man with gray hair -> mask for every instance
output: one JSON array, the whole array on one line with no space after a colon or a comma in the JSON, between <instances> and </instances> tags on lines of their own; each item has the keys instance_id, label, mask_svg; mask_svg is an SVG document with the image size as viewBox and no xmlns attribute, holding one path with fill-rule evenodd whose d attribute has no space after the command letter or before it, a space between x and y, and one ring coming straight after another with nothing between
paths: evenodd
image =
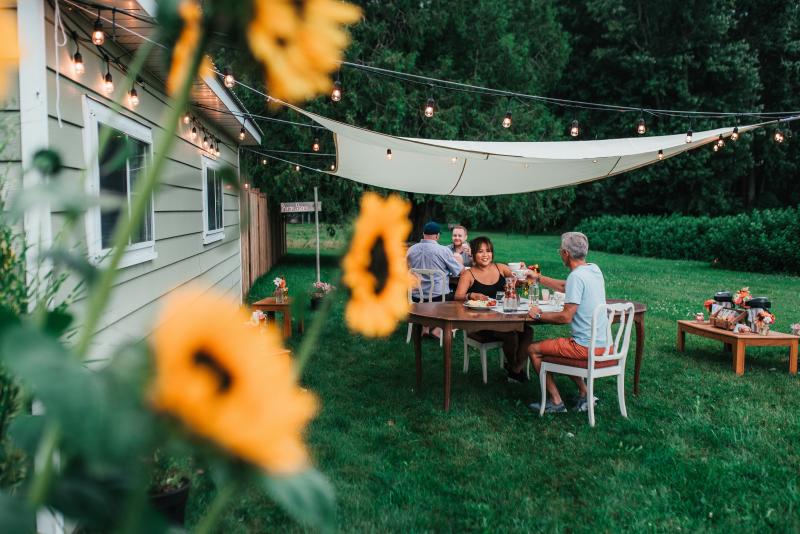
<instances>
[{"instance_id":1,"label":"man with gray hair","mask_svg":"<svg viewBox=\"0 0 800 534\"><path fill-rule=\"evenodd\" d=\"M574 364L575 360L588 361L588 349L592 335L592 319L594 311L598 305L606 303L604 277L597 265L585 262L588 251L588 239L584 234L577 232L568 232L561 236L561 246L558 251L563 263L571 271L566 280L559 280L535 274L531 276L538 282L557 291L565 292L565 302L563 310L558 312L544 312L537 306L530 308L529 315L536 321L554 324L570 324L572 337L545 340L530 344L528 352L537 373L539 374L543 358L547 357L549 361L561 361L566 364ZM558 413L567 411L552 374L548 373L546 380L546 388L549 395L545 408L545 412ZM588 410L587 389L583 380L578 377L570 377L579 387L579 395L574 408L579 411ZM607 325L600 324L597 354L601 356L607 343L606 336ZM540 408L540 403L529 404L529 408L538 412ZM603 323L608 321L604 314L599 317Z\"/></svg>"}]
</instances>

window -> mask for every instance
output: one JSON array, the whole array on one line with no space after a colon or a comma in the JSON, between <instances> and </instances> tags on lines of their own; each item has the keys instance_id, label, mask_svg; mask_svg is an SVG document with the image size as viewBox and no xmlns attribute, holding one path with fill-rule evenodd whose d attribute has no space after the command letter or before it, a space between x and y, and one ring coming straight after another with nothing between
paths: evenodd
<instances>
[{"instance_id":1,"label":"window","mask_svg":"<svg viewBox=\"0 0 800 534\"><path fill-rule=\"evenodd\" d=\"M96 102L85 97L85 123L84 130L86 159L90 178L88 185L89 191L96 194L113 195L121 200L122 205L112 208L94 208L87 214L87 237L89 253L92 260L98 262L106 256L112 245L114 231L136 201L136 189L138 182L144 175L152 159L152 134L150 129ZM155 259L153 197L147 199L144 218L130 237L120 268ZM108 139L101 153L98 142L107 136Z\"/></svg>"},{"instance_id":2,"label":"window","mask_svg":"<svg viewBox=\"0 0 800 534\"><path fill-rule=\"evenodd\" d=\"M224 203L222 180L219 172L220 168L219 163L213 160L207 158L203 158L203 211L204 227L203 242L206 244L224 239L224 225L223 221Z\"/></svg>"}]
</instances>

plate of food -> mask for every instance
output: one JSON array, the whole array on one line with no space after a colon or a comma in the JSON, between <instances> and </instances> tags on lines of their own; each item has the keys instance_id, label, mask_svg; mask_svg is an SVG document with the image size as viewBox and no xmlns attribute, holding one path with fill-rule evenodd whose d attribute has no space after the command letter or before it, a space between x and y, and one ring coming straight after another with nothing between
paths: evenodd
<instances>
[{"instance_id":1,"label":"plate of food","mask_svg":"<svg viewBox=\"0 0 800 534\"><path fill-rule=\"evenodd\" d=\"M488 310L497 305L497 301L494 299L487 300L468 300L464 302L464 306L469 309L476 310Z\"/></svg>"}]
</instances>

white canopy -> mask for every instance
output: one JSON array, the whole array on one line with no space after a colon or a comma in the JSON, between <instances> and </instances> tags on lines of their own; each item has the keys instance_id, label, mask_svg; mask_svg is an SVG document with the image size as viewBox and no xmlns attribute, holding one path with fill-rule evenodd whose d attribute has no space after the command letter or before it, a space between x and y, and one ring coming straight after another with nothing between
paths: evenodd
<instances>
[{"instance_id":1,"label":"white canopy","mask_svg":"<svg viewBox=\"0 0 800 534\"><path fill-rule=\"evenodd\" d=\"M348 125L298 108L293 108L333 132L336 144L337 166L331 174L374 186L396 190L440 195L483 196L536 191L572 185L608 177L658 162L658 151L662 149L664 159L718 140L720 134L727 139L734 130L730 127L693 133L693 143L685 143L685 134L587 141L529 142L484 142L439 140L396 137ZM763 124L739 126L740 133L757 128ZM391 150L391 159L387 159L387 150Z\"/></svg>"}]
</instances>

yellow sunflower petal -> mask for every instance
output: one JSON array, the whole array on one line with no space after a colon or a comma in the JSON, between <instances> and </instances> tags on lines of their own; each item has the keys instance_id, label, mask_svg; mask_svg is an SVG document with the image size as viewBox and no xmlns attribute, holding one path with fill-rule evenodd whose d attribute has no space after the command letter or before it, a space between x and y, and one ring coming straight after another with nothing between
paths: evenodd
<instances>
[{"instance_id":1,"label":"yellow sunflower petal","mask_svg":"<svg viewBox=\"0 0 800 534\"><path fill-rule=\"evenodd\" d=\"M235 305L212 293L203 293L194 288L177 292L168 298L161 321L154 334L155 378L150 389L150 398L155 408L178 418L191 431L212 441L234 454L273 473L294 473L308 464L308 456L302 437L303 430L318 408L314 395L296 386L291 358L281 344L279 334L273 330L261 330L245 325L249 317Z\"/></svg>"},{"instance_id":2,"label":"yellow sunflower petal","mask_svg":"<svg viewBox=\"0 0 800 534\"><path fill-rule=\"evenodd\" d=\"M349 250L343 261L343 282L350 288L352 296L346 307L345 316L349 328L366 336L379 337L391 334L399 321L407 315L408 309L407 292L412 283L405 259L406 239L412 227L408 217L410 205L398 196L393 195L385 199L374 193L367 193L362 196L360 213L354 225L354 233ZM387 277L380 292L376 291L381 281L370 271L373 249L380 239L387 264Z\"/></svg>"},{"instance_id":3,"label":"yellow sunflower petal","mask_svg":"<svg viewBox=\"0 0 800 534\"><path fill-rule=\"evenodd\" d=\"M183 20L183 29L173 50L172 61L167 79L167 92L172 96L183 86L191 68L191 60L195 51L199 45L202 37L202 10L199 4L193 0L183 0L178 7L179 14ZM205 74L210 73L210 66L206 64L204 59L204 65L200 65L205 69Z\"/></svg>"},{"instance_id":4,"label":"yellow sunflower petal","mask_svg":"<svg viewBox=\"0 0 800 534\"><path fill-rule=\"evenodd\" d=\"M9 83L12 83L16 71L18 67L19 55L17 33L17 25L14 9L0 9L0 99L4 98L7 93Z\"/></svg>"}]
</instances>

